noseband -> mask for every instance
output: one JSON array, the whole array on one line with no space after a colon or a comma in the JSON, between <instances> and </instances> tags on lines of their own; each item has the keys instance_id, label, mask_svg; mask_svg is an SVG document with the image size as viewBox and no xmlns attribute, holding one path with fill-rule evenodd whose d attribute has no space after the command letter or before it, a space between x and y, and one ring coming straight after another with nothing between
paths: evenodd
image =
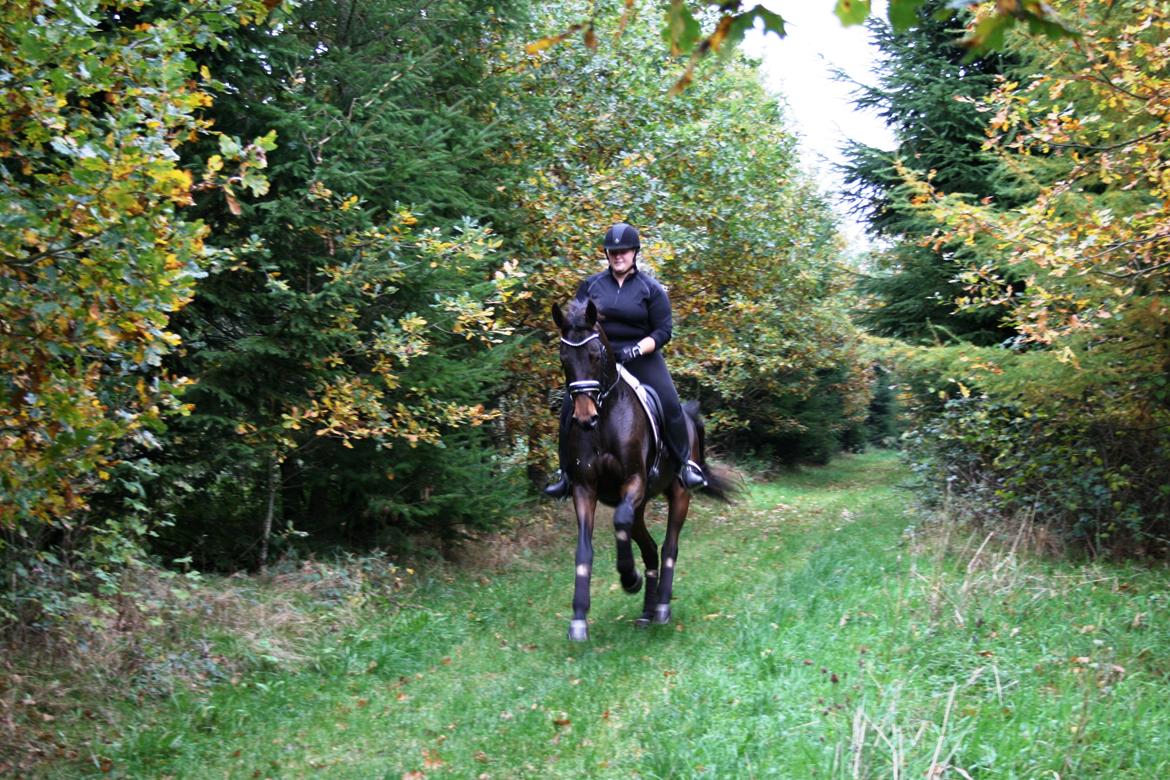
<instances>
[{"instance_id":1,"label":"noseband","mask_svg":"<svg viewBox=\"0 0 1170 780\"><path fill-rule=\"evenodd\" d=\"M570 382L567 384L571 398L581 394L588 394L592 399L599 410L605 399L620 380L620 372L612 385L602 393L602 382L598 380L581 380ZM590 335L579 341L574 342L562 336L561 343L574 348L580 348L594 340L600 340L600 333L594 331ZM607 351L604 341L600 341L603 357Z\"/></svg>"}]
</instances>

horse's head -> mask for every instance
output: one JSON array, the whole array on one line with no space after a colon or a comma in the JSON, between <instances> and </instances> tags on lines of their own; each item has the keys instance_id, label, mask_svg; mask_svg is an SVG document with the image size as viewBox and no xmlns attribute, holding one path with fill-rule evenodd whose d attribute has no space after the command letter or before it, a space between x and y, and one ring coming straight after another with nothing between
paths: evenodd
<instances>
[{"instance_id":1,"label":"horse's head","mask_svg":"<svg viewBox=\"0 0 1170 780\"><path fill-rule=\"evenodd\" d=\"M574 299L564 314L555 302L552 307L553 318L561 332L560 357L568 388L573 404L573 419L587 431L597 426L600 404L613 380L607 381L607 377L617 377L614 359L604 332L598 324L598 312L592 300L584 302Z\"/></svg>"}]
</instances>

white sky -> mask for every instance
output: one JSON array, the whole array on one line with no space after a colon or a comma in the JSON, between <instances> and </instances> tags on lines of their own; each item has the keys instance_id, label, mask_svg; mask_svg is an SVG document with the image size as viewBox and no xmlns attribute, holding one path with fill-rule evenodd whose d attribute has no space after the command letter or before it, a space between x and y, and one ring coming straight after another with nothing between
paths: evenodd
<instances>
[{"instance_id":1,"label":"white sky","mask_svg":"<svg viewBox=\"0 0 1170 780\"><path fill-rule=\"evenodd\" d=\"M880 148L893 149L893 135L882 121L874 115L857 111L850 103L850 85L831 79L831 71L838 67L858 82L870 84L877 82L872 67L878 56L863 26L843 27L834 13L832 0L765 0L764 5L785 18L787 35L783 40L772 34L765 36L758 30L749 31L742 46L746 54L762 59L761 76L768 91L784 98L800 138L802 160L828 193L835 194L844 186L831 165L842 160L839 148L849 138ZM855 249L867 246L861 227L846 215L843 207L839 207L844 231ZM874 0L872 13L885 18L886 0Z\"/></svg>"}]
</instances>

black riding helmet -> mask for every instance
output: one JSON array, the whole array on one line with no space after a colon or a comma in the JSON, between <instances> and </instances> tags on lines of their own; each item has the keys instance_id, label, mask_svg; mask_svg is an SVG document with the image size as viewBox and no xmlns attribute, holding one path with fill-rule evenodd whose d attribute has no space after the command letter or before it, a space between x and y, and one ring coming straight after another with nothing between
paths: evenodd
<instances>
[{"instance_id":1,"label":"black riding helmet","mask_svg":"<svg viewBox=\"0 0 1170 780\"><path fill-rule=\"evenodd\" d=\"M638 231L628 223L622 222L614 225L607 230L604 237L604 248L607 254L611 251L633 249L640 252L640 237Z\"/></svg>"}]
</instances>

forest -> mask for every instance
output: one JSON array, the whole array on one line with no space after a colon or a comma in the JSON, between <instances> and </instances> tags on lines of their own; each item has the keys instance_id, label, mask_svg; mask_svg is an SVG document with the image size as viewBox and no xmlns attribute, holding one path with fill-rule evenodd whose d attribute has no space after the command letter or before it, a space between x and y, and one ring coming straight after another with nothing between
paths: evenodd
<instances>
[{"instance_id":1,"label":"forest","mask_svg":"<svg viewBox=\"0 0 1170 780\"><path fill-rule=\"evenodd\" d=\"M554 509L538 497L555 463L563 383L550 307L570 299L583 276L606 268L599 241L608 225L627 220L643 233L639 265L669 289L675 325L667 356L680 396L700 401L711 449L750 483L898 452L921 517L1004 540L1028 533L1039 554L1072 566L1165 567L1170 543L1170 7L1154 0L952 3L941 0L891 0L887 14L871 14L868 2L822 2L844 24L864 24L881 54L878 83L854 86L857 106L880 114L897 138L894 150L848 144L842 193L826 192L799 150L793 117L737 45L752 26L784 42L784 17L762 5L508 0L233 0L47 0L0 9L0 643L9 659L0 670L0 772L42 766L24 681L84 674L97 644L137 671L196 592L214 578L268 583L295 571L341 571L391 595L418 573L438 572ZM861 251L843 238L839 199L865 224L871 242Z\"/></svg>"}]
</instances>

